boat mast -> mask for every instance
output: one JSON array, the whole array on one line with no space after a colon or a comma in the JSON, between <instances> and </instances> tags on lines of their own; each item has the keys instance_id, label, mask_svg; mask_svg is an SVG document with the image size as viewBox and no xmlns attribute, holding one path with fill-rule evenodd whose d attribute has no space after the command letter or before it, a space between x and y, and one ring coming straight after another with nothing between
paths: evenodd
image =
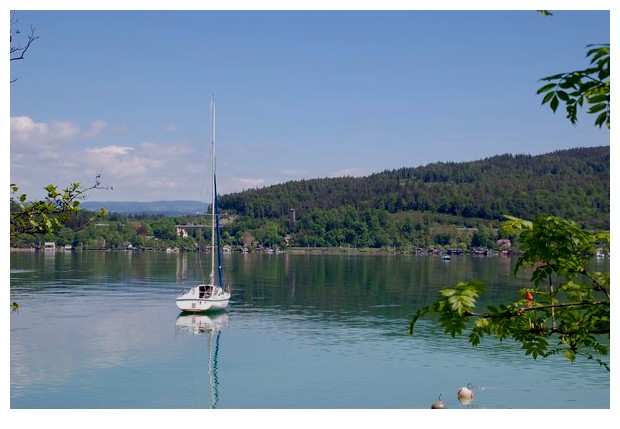
<instances>
[{"instance_id":1,"label":"boat mast","mask_svg":"<svg viewBox=\"0 0 620 429\"><path fill-rule=\"evenodd\" d=\"M212 211L211 240L211 267L210 280L212 285L215 285L214 271L215 263L215 226L216 222L215 205L215 139L215 101L214 99L211 100L212 128L212 137L211 141L212 159L212 198L211 207Z\"/></svg>"}]
</instances>

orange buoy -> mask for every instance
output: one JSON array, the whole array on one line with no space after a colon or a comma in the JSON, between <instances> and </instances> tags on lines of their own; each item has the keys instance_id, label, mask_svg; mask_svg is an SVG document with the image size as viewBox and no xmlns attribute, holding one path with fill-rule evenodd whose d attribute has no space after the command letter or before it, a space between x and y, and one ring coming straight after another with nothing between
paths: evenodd
<instances>
[{"instance_id":1,"label":"orange buoy","mask_svg":"<svg viewBox=\"0 0 620 429\"><path fill-rule=\"evenodd\" d=\"M525 304L527 308L531 308L533 305L533 294L529 291L527 291L525 295L526 304Z\"/></svg>"}]
</instances>

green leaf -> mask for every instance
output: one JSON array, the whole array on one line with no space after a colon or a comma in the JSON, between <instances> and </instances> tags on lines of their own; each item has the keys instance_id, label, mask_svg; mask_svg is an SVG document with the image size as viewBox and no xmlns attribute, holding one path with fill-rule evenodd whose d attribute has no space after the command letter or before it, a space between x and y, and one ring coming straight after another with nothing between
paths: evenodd
<instances>
[{"instance_id":1,"label":"green leaf","mask_svg":"<svg viewBox=\"0 0 620 429\"><path fill-rule=\"evenodd\" d=\"M415 323L422 317L432 311L432 307L430 306L426 306L416 312L412 318L412 319L409 324L408 328L408 332L412 337Z\"/></svg>"},{"instance_id":2,"label":"green leaf","mask_svg":"<svg viewBox=\"0 0 620 429\"><path fill-rule=\"evenodd\" d=\"M605 45L602 47L592 49L587 52L586 57L592 57L590 64L594 64L609 57L610 53L610 50L609 45Z\"/></svg>"},{"instance_id":3,"label":"green leaf","mask_svg":"<svg viewBox=\"0 0 620 429\"><path fill-rule=\"evenodd\" d=\"M559 86L562 89L573 89L577 88L576 82L573 80L564 80L563 82L559 83L558 87Z\"/></svg>"},{"instance_id":4,"label":"green leaf","mask_svg":"<svg viewBox=\"0 0 620 429\"><path fill-rule=\"evenodd\" d=\"M603 103L599 104L596 104L590 107L587 112L590 113L596 113L606 109L607 108L607 104Z\"/></svg>"},{"instance_id":5,"label":"green leaf","mask_svg":"<svg viewBox=\"0 0 620 429\"><path fill-rule=\"evenodd\" d=\"M595 125L602 127L603 124L606 124L609 129L610 125L610 118L607 112L603 112L597 117L595 121Z\"/></svg>"},{"instance_id":6,"label":"green leaf","mask_svg":"<svg viewBox=\"0 0 620 429\"><path fill-rule=\"evenodd\" d=\"M538 90L536 94L540 94L548 91L553 89L557 86L555 83L551 83L544 86L539 89Z\"/></svg>"},{"instance_id":7,"label":"green leaf","mask_svg":"<svg viewBox=\"0 0 620 429\"><path fill-rule=\"evenodd\" d=\"M565 73L561 73L559 74L558 74L550 76L543 78L539 79L542 81L547 81L556 80L561 78L565 76Z\"/></svg>"},{"instance_id":8,"label":"green leaf","mask_svg":"<svg viewBox=\"0 0 620 429\"><path fill-rule=\"evenodd\" d=\"M557 109L559 104L559 100L558 100L557 96L555 96L551 99L550 104L550 108L555 112Z\"/></svg>"},{"instance_id":9,"label":"green leaf","mask_svg":"<svg viewBox=\"0 0 620 429\"><path fill-rule=\"evenodd\" d=\"M555 93L553 92L548 92L543 99L541 104L544 104L548 102L554 97Z\"/></svg>"},{"instance_id":10,"label":"green leaf","mask_svg":"<svg viewBox=\"0 0 620 429\"><path fill-rule=\"evenodd\" d=\"M610 95L602 93L604 94L598 94L588 97L588 102L593 104L596 103L605 103L609 102L609 96Z\"/></svg>"},{"instance_id":11,"label":"green leaf","mask_svg":"<svg viewBox=\"0 0 620 429\"><path fill-rule=\"evenodd\" d=\"M574 351L572 350L566 350L563 354L570 362L574 362L576 357L576 355Z\"/></svg>"}]
</instances>

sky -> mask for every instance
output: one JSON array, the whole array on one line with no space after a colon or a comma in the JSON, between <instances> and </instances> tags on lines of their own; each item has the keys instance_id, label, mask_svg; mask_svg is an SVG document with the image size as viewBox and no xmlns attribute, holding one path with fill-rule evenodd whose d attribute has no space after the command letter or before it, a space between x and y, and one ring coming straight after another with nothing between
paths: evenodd
<instances>
[{"instance_id":1,"label":"sky","mask_svg":"<svg viewBox=\"0 0 620 429\"><path fill-rule=\"evenodd\" d=\"M346 176L362 176L403 167L415 167L434 162L467 162L507 153L536 155L569 148L610 145L610 131L593 126L594 118L581 112L579 124L572 126L560 109L555 115L536 93L542 77L587 67L587 44L610 42L610 10L552 10L553 16L545 17L532 10L227 10L29 10L13 1L17 26L26 31L32 26L40 36L22 61L11 61L5 80L18 79L10 85L10 180L31 198L41 198L43 187L51 183L63 187L75 181L89 187L100 173L102 185L112 189L91 191L88 198L93 201L209 200L211 121L209 103L215 98L218 192L224 194L296 180Z\"/></svg>"}]
</instances>

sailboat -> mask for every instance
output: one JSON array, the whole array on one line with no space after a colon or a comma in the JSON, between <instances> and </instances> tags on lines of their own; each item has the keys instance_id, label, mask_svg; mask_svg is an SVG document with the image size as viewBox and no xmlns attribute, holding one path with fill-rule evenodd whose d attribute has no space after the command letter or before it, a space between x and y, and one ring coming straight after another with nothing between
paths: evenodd
<instances>
[{"instance_id":1,"label":"sailboat","mask_svg":"<svg viewBox=\"0 0 620 429\"><path fill-rule=\"evenodd\" d=\"M212 127L211 151L212 189L211 214L212 219L211 226L211 269L209 282L196 285L187 291L176 297L176 304L182 311L191 312L203 312L211 310L220 310L225 309L228 305L231 295L229 290L224 290L222 283L222 259L220 237L219 218L217 204L216 168L215 145L215 101L211 100ZM216 283L215 270L215 258L217 253L217 258L218 274Z\"/></svg>"}]
</instances>

